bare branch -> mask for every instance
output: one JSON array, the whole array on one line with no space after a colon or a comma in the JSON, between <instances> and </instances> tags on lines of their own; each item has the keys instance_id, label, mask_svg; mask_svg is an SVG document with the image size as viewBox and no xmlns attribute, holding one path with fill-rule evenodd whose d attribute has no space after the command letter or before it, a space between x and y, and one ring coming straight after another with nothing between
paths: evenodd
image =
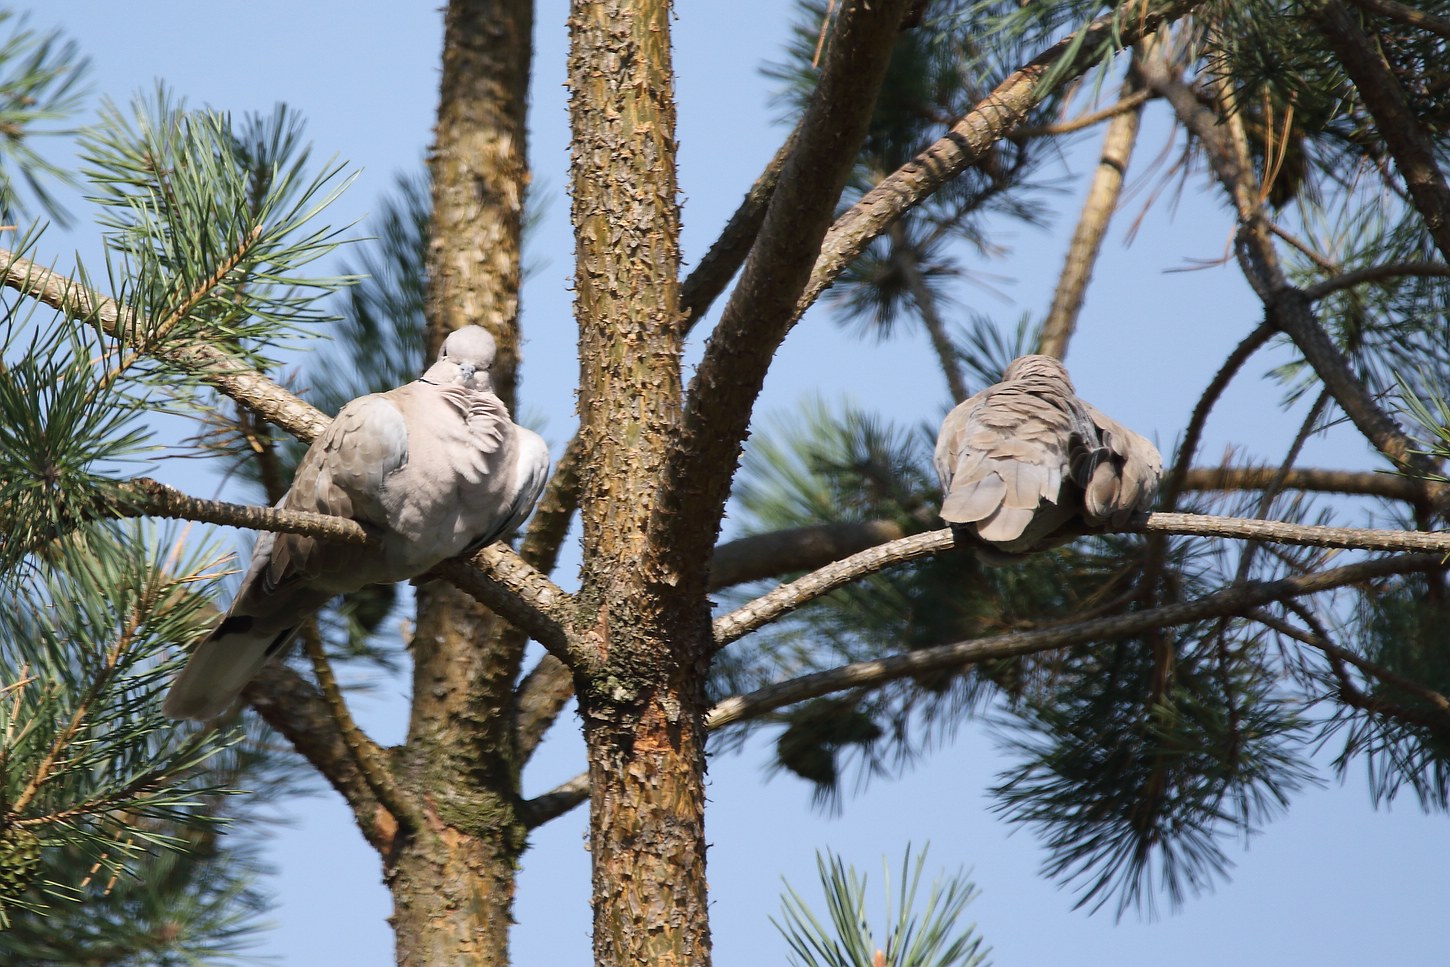
<instances>
[{"instance_id":1,"label":"bare branch","mask_svg":"<svg viewBox=\"0 0 1450 967\"><path fill-rule=\"evenodd\" d=\"M858 662L769 686L749 694L721 701L709 714L706 724L713 729L795 703L850 688L874 687L899 678L983 661L1024 655L1083 642L1121 639L1156 629L1226 615L1245 614L1269 602L1315 593L1384 576L1440 568L1441 558L1434 555L1405 555L1360 562L1329 570L1277 580L1234 585L1196 600L1028 632L1018 632L918 650L878 660Z\"/></svg>"},{"instance_id":2,"label":"bare branch","mask_svg":"<svg viewBox=\"0 0 1450 967\"><path fill-rule=\"evenodd\" d=\"M1136 99L1135 106L1115 115L1104 136L1098 164L1068 250L1051 305L1042 326L1039 352L1064 359L1084 301L1087 288L1112 216L1117 207L1127 167L1135 145L1144 102L1148 95L1131 66L1130 75L1124 86L1123 104Z\"/></svg>"},{"instance_id":3,"label":"bare branch","mask_svg":"<svg viewBox=\"0 0 1450 967\"><path fill-rule=\"evenodd\" d=\"M552 724L574 694L573 677L568 667L553 654L546 654L523 679L515 690L515 703L514 730L521 758L527 760Z\"/></svg>"},{"instance_id":4,"label":"bare branch","mask_svg":"<svg viewBox=\"0 0 1450 967\"><path fill-rule=\"evenodd\" d=\"M712 591L793 572L814 569L852 554L905 536L899 524L891 521L842 522L802 526L739 539L717 546L711 566L710 587Z\"/></svg>"},{"instance_id":5,"label":"bare branch","mask_svg":"<svg viewBox=\"0 0 1450 967\"><path fill-rule=\"evenodd\" d=\"M482 549L466 562L456 558L435 566L433 573L445 578L505 619L527 632L552 652L562 658L572 657L566 627L567 607L572 598L541 572L529 565L503 543L496 543Z\"/></svg>"},{"instance_id":6,"label":"bare branch","mask_svg":"<svg viewBox=\"0 0 1450 967\"><path fill-rule=\"evenodd\" d=\"M1364 284L1411 276L1424 277L1439 277L1450 276L1450 263L1387 263L1342 273L1305 289L1305 296L1311 301L1317 301L1337 291Z\"/></svg>"},{"instance_id":7,"label":"bare branch","mask_svg":"<svg viewBox=\"0 0 1450 967\"><path fill-rule=\"evenodd\" d=\"M1216 617L1250 614L1266 604L1393 575L1441 569L1443 559L1434 555L1404 555L1359 562L1337 568L1279 580L1234 585L1193 601L1025 632L1016 632L921 649L876 660L857 662L778 683L721 701L707 714L706 727L711 730L758 717L795 703L850 689L874 688L898 679L944 669L953 669L984 661L1020 656L1086 642L1120 639L1158 629ZM587 776L581 774L524 805L532 827L557 817L588 800Z\"/></svg>"},{"instance_id":8,"label":"bare branch","mask_svg":"<svg viewBox=\"0 0 1450 967\"><path fill-rule=\"evenodd\" d=\"M297 534L346 544L376 546L376 541L360 524L349 518L304 511L239 504L193 497L152 479L143 477L116 483L120 497L114 509L118 516L132 517L145 516L189 520L257 530Z\"/></svg>"},{"instance_id":9,"label":"bare branch","mask_svg":"<svg viewBox=\"0 0 1450 967\"><path fill-rule=\"evenodd\" d=\"M523 802L520 807L520 817L527 828L533 829L563 815L589 799L589 785L587 773L581 773L547 793Z\"/></svg>"},{"instance_id":10,"label":"bare branch","mask_svg":"<svg viewBox=\"0 0 1450 967\"><path fill-rule=\"evenodd\" d=\"M333 730L339 734L372 796L393 816L400 834L407 836L423 827L423 812L412 796L405 795L395 778L382 749L361 730L351 715L333 673L314 619L303 623L302 635L305 651L312 665L322 697L331 714Z\"/></svg>"},{"instance_id":11,"label":"bare branch","mask_svg":"<svg viewBox=\"0 0 1450 967\"><path fill-rule=\"evenodd\" d=\"M717 648L784 616L830 591L891 566L941 552L954 546L951 530L944 529L892 541L833 563L795 581L782 585L714 621ZM1126 528L1124 532L1155 533L1264 540L1297 545L1396 551L1427 551L1450 555L1450 533L1344 528L1175 513L1154 513Z\"/></svg>"},{"instance_id":12,"label":"bare branch","mask_svg":"<svg viewBox=\"0 0 1450 967\"><path fill-rule=\"evenodd\" d=\"M713 244L681 284L680 295L681 312L688 329L693 329L705 315L746 259L760 230L786 161L798 142L799 125L791 133L754 183Z\"/></svg>"},{"instance_id":13,"label":"bare branch","mask_svg":"<svg viewBox=\"0 0 1450 967\"><path fill-rule=\"evenodd\" d=\"M1397 474L1381 472L1362 472L1307 468L1289 469L1283 480L1283 489L1374 496L1411 502L1423 501L1424 491L1420 482ZM1278 476L1278 470L1268 467L1243 467L1222 466L1189 469L1184 477L1183 490L1256 490L1269 487Z\"/></svg>"},{"instance_id":14,"label":"bare branch","mask_svg":"<svg viewBox=\"0 0 1450 967\"><path fill-rule=\"evenodd\" d=\"M1114 119L1125 113L1139 113L1142 106L1154 96L1149 91L1139 89L1126 94L1117 101L1105 108L1083 114L1069 120L1039 127L1023 126L1014 129L1009 135L1014 141L1038 137L1053 137L1077 132L1105 121Z\"/></svg>"},{"instance_id":15,"label":"bare branch","mask_svg":"<svg viewBox=\"0 0 1450 967\"><path fill-rule=\"evenodd\" d=\"M150 352L166 362L204 379L219 391L306 442L316 437L330 421L325 414L214 345L193 340L152 345L145 323L129 309L71 279L6 250L0 248L0 264L3 268L3 284L65 314L69 319L93 325L132 348Z\"/></svg>"},{"instance_id":16,"label":"bare branch","mask_svg":"<svg viewBox=\"0 0 1450 967\"><path fill-rule=\"evenodd\" d=\"M300 675L280 662L269 662L243 693L245 700L307 760L346 801L359 828L370 845L385 856L391 850L397 829L393 814L378 803L336 727L329 708L320 693Z\"/></svg>"},{"instance_id":17,"label":"bare branch","mask_svg":"<svg viewBox=\"0 0 1450 967\"><path fill-rule=\"evenodd\" d=\"M1291 339L1339 405L1369 442L1398 466L1408 467L1422 475L1433 474L1434 468L1403 430L1386 414L1314 316L1305 293L1288 283L1281 267L1249 161L1239 113L1227 111L1222 119L1203 106L1195 93L1159 58L1150 58L1143 63L1147 83L1170 103L1178 117L1205 149L1213 171L1233 203L1239 219L1238 246L1245 277L1263 301L1270 321ZM1444 495L1445 488L1432 488Z\"/></svg>"},{"instance_id":18,"label":"bare branch","mask_svg":"<svg viewBox=\"0 0 1450 967\"><path fill-rule=\"evenodd\" d=\"M994 142L1010 133L1032 109L1058 87L1071 81L1097 61L1101 42L1115 42L1127 48L1195 9L1203 0L1175 0L1144 11L1142 4L1125 5L1120 11L1095 21L1082 33L1059 42L1005 79L997 88L946 133L900 169L888 176L834 223L824 239L812 276L797 306L797 315L802 314L853 260L894 221L979 160ZM1050 87L1043 81L1050 76L1054 79Z\"/></svg>"}]
</instances>

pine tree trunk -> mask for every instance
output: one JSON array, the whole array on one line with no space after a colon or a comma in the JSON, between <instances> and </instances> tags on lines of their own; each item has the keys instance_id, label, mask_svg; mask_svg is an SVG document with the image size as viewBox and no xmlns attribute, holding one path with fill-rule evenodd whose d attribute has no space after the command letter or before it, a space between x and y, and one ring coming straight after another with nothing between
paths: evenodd
<instances>
[{"instance_id":1,"label":"pine tree trunk","mask_svg":"<svg viewBox=\"0 0 1450 967\"><path fill-rule=\"evenodd\" d=\"M584 563L575 633L590 657L573 668L589 755L595 964L619 966L709 964L709 935L704 868L704 672L708 665L709 621L703 590L671 572L649 534L657 509L659 474L681 421L681 350L685 329L679 306L679 234L668 0L573 0L570 16L570 108L574 147L572 195L576 238L576 313L580 329L580 506L584 535Z\"/></svg>"},{"instance_id":2,"label":"pine tree trunk","mask_svg":"<svg viewBox=\"0 0 1450 967\"><path fill-rule=\"evenodd\" d=\"M408 739L394 759L400 781L423 798L428 825L385 859L387 881L393 896L398 964L419 967L507 964L517 864L527 839L518 815L521 760L514 735L513 689L522 661L522 642L472 599L441 581L419 586L417 628L413 638L414 692ZM532 0L451 0L447 8L436 140L430 162L434 203L428 258L429 341L434 349L448 332L469 324L485 325L495 338L499 351L492 372L495 389L511 408L516 408L519 294L524 190L528 182L525 121L532 42Z\"/></svg>"},{"instance_id":3,"label":"pine tree trunk","mask_svg":"<svg viewBox=\"0 0 1450 967\"><path fill-rule=\"evenodd\" d=\"M629 702L620 702L619 678L603 679L607 687L584 691L580 698L589 757L594 913L593 928L595 965L703 965L711 962L705 866L704 809L705 740L703 675L687 674L678 681L637 683ZM679 661L672 649L662 649L660 668Z\"/></svg>"}]
</instances>

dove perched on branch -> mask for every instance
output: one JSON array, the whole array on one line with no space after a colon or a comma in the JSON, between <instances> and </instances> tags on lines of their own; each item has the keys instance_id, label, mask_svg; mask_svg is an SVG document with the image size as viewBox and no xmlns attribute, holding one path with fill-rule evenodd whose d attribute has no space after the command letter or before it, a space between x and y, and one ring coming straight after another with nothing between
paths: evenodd
<instances>
[{"instance_id":1,"label":"dove perched on branch","mask_svg":"<svg viewBox=\"0 0 1450 967\"><path fill-rule=\"evenodd\" d=\"M1062 543L1089 531L1123 526L1136 514L1148 512L1155 498L1161 476L1162 458L1153 444L1078 398L1063 363L1050 356L1030 355L1013 360L998 383L966 399L947 415L938 438L934 461L945 494L940 516L950 524L958 541L977 546L985 563L1009 563L1018 556Z\"/></svg>"},{"instance_id":2,"label":"dove perched on branch","mask_svg":"<svg viewBox=\"0 0 1450 967\"><path fill-rule=\"evenodd\" d=\"M336 515L356 520L378 539L380 547L364 549L292 534L261 533L239 591L224 620L197 647L165 699L163 710L173 718L209 719L225 711L268 659L286 647L304 621L335 596L369 585L412 578L455 555L474 551L507 535L527 518L545 485L549 466L548 448L538 435L513 423L505 405L493 394L488 372L495 355L494 339L482 327L468 326L448 335L437 360L418 380L384 393L366 395L348 403L308 450L278 507Z\"/></svg>"}]
</instances>

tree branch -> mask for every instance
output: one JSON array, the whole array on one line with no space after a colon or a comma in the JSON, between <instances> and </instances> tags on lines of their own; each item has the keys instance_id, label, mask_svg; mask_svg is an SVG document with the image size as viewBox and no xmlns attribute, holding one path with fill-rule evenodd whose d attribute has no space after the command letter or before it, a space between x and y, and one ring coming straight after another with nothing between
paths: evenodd
<instances>
[{"instance_id":1,"label":"tree branch","mask_svg":"<svg viewBox=\"0 0 1450 967\"><path fill-rule=\"evenodd\" d=\"M133 349L144 351L204 380L224 394L306 442L315 438L330 421L325 414L212 344L191 341L153 344L144 321L137 318L133 311L71 279L9 251L0 249L4 285L55 309L73 320L93 325Z\"/></svg>"},{"instance_id":2,"label":"tree branch","mask_svg":"<svg viewBox=\"0 0 1450 967\"><path fill-rule=\"evenodd\" d=\"M1019 656L1083 642L1121 639L1156 629L1226 615L1243 614L1270 602L1315 593L1384 576L1440 568L1442 558L1436 555L1405 555L1377 559L1285 579L1234 585L1193 601L1026 632L1017 632L922 649L883 659L855 663L768 686L751 693L722 701L708 714L708 728L715 729L795 703L850 688L873 687L904 677L989 660Z\"/></svg>"},{"instance_id":3,"label":"tree branch","mask_svg":"<svg viewBox=\"0 0 1450 967\"><path fill-rule=\"evenodd\" d=\"M737 722L757 718L788 705L850 689L873 688L901 678L991 660L1020 656L1085 642L1120 639L1158 629L1221 616L1247 614L1271 602L1311 594L1387 576L1441 568L1443 559L1435 555L1404 555L1359 562L1329 570L1278 580L1234 585L1193 601L1025 632L1010 633L917 650L877 660L857 662L766 686L750 693L721 700L707 715L707 728L715 730ZM531 827L547 822L588 799L587 777L580 775L523 805Z\"/></svg>"},{"instance_id":4,"label":"tree branch","mask_svg":"<svg viewBox=\"0 0 1450 967\"><path fill-rule=\"evenodd\" d=\"M832 563L795 581L782 585L714 621L716 647L721 647L785 615L835 589L888 567L941 552L955 545L950 529L943 529L893 541ZM1128 533L1155 533L1262 540L1305 546L1450 553L1450 532L1431 533L1410 531L1343 528L1188 514L1154 513L1124 529Z\"/></svg>"},{"instance_id":5,"label":"tree branch","mask_svg":"<svg viewBox=\"0 0 1450 967\"><path fill-rule=\"evenodd\" d=\"M346 801L362 834L370 845L384 856L389 855L397 829L393 814L378 802L336 727L329 708L320 693L300 675L280 662L271 662L265 665L242 695L266 722L286 739Z\"/></svg>"},{"instance_id":6,"label":"tree branch","mask_svg":"<svg viewBox=\"0 0 1450 967\"><path fill-rule=\"evenodd\" d=\"M1087 288L1112 216L1117 207L1127 167L1135 145L1144 102L1148 96L1131 65L1121 104L1137 99L1132 108L1116 114L1104 135L1099 161L1067 252L1052 302L1042 326L1039 352L1063 360L1084 301Z\"/></svg>"},{"instance_id":7,"label":"tree branch","mask_svg":"<svg viewBox=\"0 0 1450 967\"><path fill-rule=\"evenodd\" d=\"M1434 473L1434 464L1417 451L1416 445L1382 409L1314 316L1305 293L1290 284L1284 275L1268 229L1269 220L1262 206L1242 133L1242 116L1227 111L1222 124L1219 117L1202 106L1197 96L1160 57L1146 59L1144 69L1149 86L1169 102L1182 123L1204 147L1212 168L1233 203L1239 219L1237 242L1245 277L1264 303L1269 322L1290 337L1340 407L1371 444L1395 464L1425 475ZM1440 500L1447 492L1447 488L1430 486L1429 491Z\"/></svg>"},{"instance_id":8,"label":"tree branch","mask_svg":"<svg viewBox=\"0 0 1450 967\"><path fill-rule=\"evenodd\" d=\"M444 577L510 621L520 626L549 648L561 651L565 648L564 611L570 596L502 543L494 543L467 560L454 559L438 565L433 572ZM116 509L119 515L181 518L268 531L294 533L361 546L376 546L376 542L359 523L350 519L308 512L242 505L191 497L146 477L119 484L123 497Z\"/></svg>"},{"instance_id":9,"label":"tree branch","mask_svg":"<svg viewBox=\"0 0 1450 967\"><path fill-rule=\"evenodd\" d=\"M1010 133L1032 109L1057 88L1077 77L1097 61L1104 43L1127 48L1201 5L1204 0L1174 0L1145 11L1140 4L1123 5L1117 13L1098 19L1081 32L1059 42L1012 74L943 136L881 182L833 224L826 235L810 279L795 311L798 317L878 235L901 216L979 160L994 142Z\"/></svg>"},{"instance_id":10,"label":"tree branch","mask_svg":"<svg viewBox=\"0 0 1450 967\"><path fill-rule=\"evenodd\" d=\"M800 138L785 163L759 233L690 386L681 428L667 453L658 503L649 526L649 545L660 550L665 573L704 575L692 564L708 556L713 546L754 404L776 350L796 317L794 309L864 136L907 0L855 0L844 5L834 24L819 83L800 124Z\"/></svg>"},{"instance_id":11,"label":"tree branch","mask_svg":"<svg viewBox=\"0 0 1450 967\"><path fill-rule=\"evenodd\" d=\"M693 330L745 261L759 233L786 161L798 142L800 129L798 125L786 139L749 190L708 251L681 284L680 295L681 313L688 331Z\"/></svg>"},{"instance_id":12,"label":"tree branch","mask_svg":"<svg viewBox=\"0 0 1450 967\"><path fill-rule=\"evenodd\" d=\"M905 536L900 525L892 521L877 520L858 522L836 522L790 528L742 538L719 545L715 551L711 566L709 589L714 591L787 573L814 569L847 556Z\"/></svg>"},{"instance_id":13,"label":"tree branch","mask_svg":"<svg viewBox=\"0 0 1450 967\"><path fill-rule=\"evenodd\" d=\"M1289 469L1283 480L1283 489L1374 496L1416 503L1424 499L1424 491L1419 482L1397 474L1380 472L1363 472L1308 468ZM1181 489L1197 491L1216 490L1255 490L1269 487L1278 475L1278 469L1267 467L1244 467L1222 466L1188 469Z\"/></svg>"},{"instance_id":14,"label":"tree branch","mask_svg":"<svg viewBox=\"0 0 1450 967\"><path fill-rule=\"evenodd\" d=\"M1450 20L1433 16L1411 6L1391 0L1350 0L1354 5L1364 10L1404 24L1424 29L1450 40Z\"/></svg>"},{"instance_id":15,"label":"tree branch","mask_svg":"<svg viewBox=\"0 0 1450 967\"><path fill-rule=\"evenodd\" d=\"M1430 262L1415 263L1390 263L1371 266L1343 273L1303 289L1305 296L1311 301L1318 301L1334 292L1364 284L1411 276L1424 277L1439 277L1450 276L1450 264Z\"/></svg>"},{"instance_id":16,"label":"tree branch","mask_svg":"<svg viewBox=\"0 0 1450 967\"><path fill-rule=\"evenodd\" d=\"M401 835L408 836L422 828L424 820L422 811L417 801L400 788L381 748L360 729L351 715L337 683L314 620L309 619L303 623L302 635L305 651L312 665L321 696L331 715L333 730L339 733L363 780L374 799L391 814Z\"/></svg>"},{"instance_id":17,"label":"tree branch","mask_svg":"<svg viewBox=\"0 0 1450 967\"><path fill-rule=\"evenodd\" d=\"M482 549L467 561L457 558L444 562L433 569L433 573L445 578L505 619L521 628L560 658L574 658L566 628L567 608L573 597L556 585L545 575L525 562L504 543L495 543Z\"/></svg>"},{"instance_id":18,"label":"tree branch","mask_svg":"<svg viewBox=\"0 0 1450 967\"><path fill-rule=\"evenodd\" d=\"M1435 161L1436 146L1411 108L1404 90L1376 45L1363 31L1356 17L1337 0L1329 0L1311 6L1311 16L1357 89L1402 177L1410 196L1443 257L1450 258L1450 187Z\"/></svg>"}]
</instances>

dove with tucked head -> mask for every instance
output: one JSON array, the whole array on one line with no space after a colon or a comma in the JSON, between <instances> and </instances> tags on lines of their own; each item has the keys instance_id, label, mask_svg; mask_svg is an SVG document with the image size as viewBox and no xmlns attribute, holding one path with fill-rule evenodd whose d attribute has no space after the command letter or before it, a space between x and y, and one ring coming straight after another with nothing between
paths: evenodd
<instances>
[{"instance_id":1,"label":"dove with tucked head","mask_svg":"<svg viewBox=\"0 0 1450 967\"><path fill-rule=\"evenodd\" d=\"M265 662L288 645L302 623L335 596L370 585L413 578L451 557L478 549L508 535L528 516L543 489L549 470L548 448L538 435L513 423L505 405L493 394L489 374L495 351L494 339L480 326L468 326L447 336L437 359L418 380L384 393L366 395L348 403L308 450L278 507L335 515L358 521L378 539L379 547L363 549L294 534L261 533L235 599L223 620L196 648L165 699L163 711L173 718L209 719L227 710Z\"/></svg>"},{"instance_id":2,"label":"dove with tucked head","mask_svg":"<svg viewBox=\"0 0 1450 967\"><path fill-rule=\"evenodd\" d=\"M978 546L986 563L1009 563L1021 555L1060 544L1090 531L1125 525L1133 516L1151 509L1161 476L1162 458L1152 443L1077 397L1065 367L1053 356L1031 355L1013 360L998 383L966 399L949 413L940 430L934 460L944 493L941 516L951 526L958 541Z\"/></svg>"}]
</instances>

